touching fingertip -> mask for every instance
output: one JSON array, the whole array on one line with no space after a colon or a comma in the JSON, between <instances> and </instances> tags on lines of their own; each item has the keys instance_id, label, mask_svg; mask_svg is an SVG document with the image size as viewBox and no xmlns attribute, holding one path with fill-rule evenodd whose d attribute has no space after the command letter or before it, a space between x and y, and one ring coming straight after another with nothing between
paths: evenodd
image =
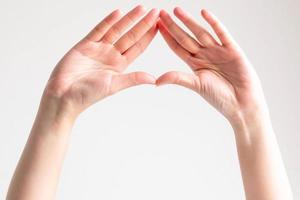
<instances>
[{"instance_id":1,"label":"touching fingertip","mask_svg":"<svg viewBox=\"0 0 300 200\"><path fill-rule=\"evenodd\" d=\"M160 77L156 79L156 84L155 82L156 86L161 86L167 84L163 79L161 75Z\"/></svg>"},{"instance_id":2,"label":"touching fingertip","mask_svg":"<svg viewBox=\"0 0 300 200\"><path fill-rule=\"evenodd\" d=\"M156 82L156 78L152 75L145 73L141 73L139 78L141 83L148 84L155 84Z\"/></svg>"},{"instance_id":3,"label":"touching fingertip","mask_svg":"<svg viewBox=\"0 0 300 200\"><path fill-rule=\"evenodd\" d=\"M162 21L161 23L161 19L158 19L157 23L157 27L158 25L160 28Z\"/></svg>"},{"instance_id":4,"label":"touching fingertip","mask_svg":"<svg viewBox=\"0 0 300 200\"><path fill-rule=\"evenodd\" d=\"M155 85L158 87L162 85L164 84L161 84L161 82L157 80L156 79Z\"/></svg>"},{"instance_id":5,"label":"touching fingertip","mask_svg":"<svg viewBox=\"0 0 300 200\"><path fill-rule=\"evenodd\" d=\"M161 20L160 18L157 22L157 27L160 28L161 28L162 24Z\"/></svg>"},{"instance_id":6,"label":"touching fingertip","mask_svg":"<svg viewBox=\"0 0 300 200\"><path fill-rule=\"evenodd\" d=\"M167 83L163 82L157 82L154 84L158 87L165 85L167 85Z\"/></svg>"},{"instance_id":7,"label":"touching fingertip","mask_svg":"<svg viewBox=\"0 0 300 200\"><path fill-rule=\"evenodd\" d=\"M151 83L155 84L156 82L156 78L153 76L149 76L149 81L150 79Z\"/></svg>"},{"instance_id":8,"label":"touching fingertip","mask_svg":"<svg viewBox=\"0 0 300 200\"><path fill-rule=\"evenodd\" d=\"M157 24L159 31L164 32L167 30L165 28L162 21L160 19Z\"/></svg>"}]
</instances>

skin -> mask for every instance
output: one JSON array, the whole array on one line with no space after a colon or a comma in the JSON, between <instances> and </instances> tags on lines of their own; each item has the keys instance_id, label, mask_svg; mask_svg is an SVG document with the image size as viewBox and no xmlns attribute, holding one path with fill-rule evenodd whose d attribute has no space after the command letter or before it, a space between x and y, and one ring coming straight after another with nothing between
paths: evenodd
<instances>
[{"instance_id":1,"label":"skin","mask_svg":"<svg viewBox=\"0 0 300 200\"><path fill-rule=\"evenodd\" d=\"M166 11L162 10L160 14L160 20L158 23L160 32L170 48L191 68L192 73L186 73L174 71L168 72L160 76L155 83L159 86L165 84L176 84L192 90L198 93L228 119L234 131L244 186L246 199L251 200L269 200L292 199L292 193L281 157L269 116L267 107L259 79L252 66L241 49L233 39L225 28L217 18L207 10L202 10L201 15L212 28L220 41L215 40L213 36L184 11L180 8L174 8L174 14L194 35L188 34L177 24L174 21Z\"/></svg>"},{"instance_id":2,"label":"skin","mask_svg":"<svg viewBox=\"0 0 300 200\"><path fill-rule=\"evenodd\" d=\"M57 65L51 75L42 97L38 113L26 145L11 182L7 196L8 200L29 199L54 199L59 178L72 127L79 114L96 102L123 89L143 84L155 84L159 86L166 84L176 84L190 89L198 93L228 119L234 131L240 163L246 198L256 200L292 199L292 194L270 120L267 107L259 80L252 66L239 46L234 41L225 28L214 15L204 9L201 13L204 19L209 23L220 41L218 41L185 12L179 8L175 8L174 14L194 35L189 34L176 24L170 15L164 11L152 10L137 22L146 11L142 6L138 6L122 17L120 11L116 10L109 15L101 22L83 39L70 50ZM169 46L191 69L191 73L172 71L161 75L157 80L151 75L145 72L123 73L129 64L143 52L155 36L158 29ZM132 24L135 24L131 29L125 32Z\"/></svg>"},{"instance_id":3,"label":"skin","mask_svg":"<svg viewBox=\"0 0 300 200\"><path fill-rule=\"evenodd\" d=\"M51 75L43 94L38 113L26 145L11 182L7 196L7 200L29 200L54 199L59 177L69 140L69 136L73 125L78 115L91 105L98 101L123 89L143 84L155 84L156 79L151 75L145 72L141 72L123 73L129 64L137 58L146 48L157 33L157 22L159 15L159 10L155 9L151 10L147 15L138 22L141 17L146 11L142 6L138 6L122 17L119 10L114 11L101 22L81 41L72 48L62 59L57 65ZM132 24L136 24L129 31L125 32Z\"/></svg>"}]
</instances>

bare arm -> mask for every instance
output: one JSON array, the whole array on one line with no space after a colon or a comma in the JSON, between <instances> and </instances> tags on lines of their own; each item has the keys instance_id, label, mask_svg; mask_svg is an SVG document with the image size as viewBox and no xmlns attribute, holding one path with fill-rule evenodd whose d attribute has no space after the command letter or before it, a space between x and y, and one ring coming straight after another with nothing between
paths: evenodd
<instances>
[{"instance_id":1,"label":"bare arm","mask_svg":"<svg viewBox=\"0 0 300 200\"><path fill-rule=\"evenodd\" d=\"M159 14L158 10L154 9L150 11L147 15L132 27L128 32L123 33L131 24L136 22L145 12L144 7L138 6L123 17L118 10L114 11L101 22L81 41L70 50L57 65L49 80L41 101L38 113L28 140L11 182L7 196L7 200L39 200L54 199L57 185L65 154L68 145L70 132L74 122L79 114L89 106L98 101L123 89L142 84L155 84L155 78L151 75L144 72L140 72L124 73L124 71L133 60L141 54L155 36L157 32L156 24Z\"/></svg>"},{"instance_id":2,"label":"bare arm","mask_svg":"<svg viewBox=\"0 0 300 200\"><path fill-rule=\"evenodd\" d=\"M7 199L17 200L22 199L28 200L35 199L54 199L56 188L69 140L69 136L74 120L74 116L68 116L68 112L60 111L60 104L58 100L50 97L44 99L41 104L39 111L29 137L21 158L17 167L8 192Z\"/></svg>"},{"instance_id":3,"label":"bare arm","mask_svg":"<svg viewBox=\"0 0 300 200\"><path fill-rule=\"evenodd\" d=\"M292 199L292 193L276 140L269 117L268 110L260 83L259 79L254 69L239 46L236 43L225 28L214 15L205 10L201 11L202 16L210 25L218 37L219 41L215 40L213 36L184 11L179 8L175 8L174 13L193 34L193 36L184 31L180 26L176 24L169 14L165 11L161 11L159 24L159 30L169 46L191 69L193 73L186 73L175 71L167 72L157 79L157 85L170 84L177 84L193 90L198 93L226 117L231 124L234 130L246 198L249 200L259 200Z\"/></svg>"},{"instance_id":4,"label":"bare arm","mask_svg":"<svg viewBox=\"0 0 300 200\"><path fill-rule=\"evenodd\" d=\"M239 158L241 171L243 179L246 197L251 200L254 199L292 199L292 195L291 190L285 170L273 129L268 116L265 116L257 110L256 113L241 117L240 120L236 120L232 124L235 134L236 142Z\"/></svg>"}]
</instances>

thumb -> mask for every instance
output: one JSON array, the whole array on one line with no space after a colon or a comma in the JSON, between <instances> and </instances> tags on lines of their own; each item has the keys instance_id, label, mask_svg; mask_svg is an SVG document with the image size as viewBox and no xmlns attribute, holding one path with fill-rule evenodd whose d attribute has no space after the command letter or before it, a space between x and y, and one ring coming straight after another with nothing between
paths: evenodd
<instances>
[{"instance_id":1,"label":"thumb","mask_svg":"<svg viewBox=\"0 0 300 200\"><path fill-rule=\"evenodd\" d=\"M171 72L167 72L159 77L156 81L156 85L159 86L166 84L176 84L187 88L193 90L197 92L199 92L198 89L200 85L200 82L196 75L183 72L175 71L169 71Z\"/></svg>"},{"instance_id":2,"label":"thumb","mask_svg":"<svg viewBox=\"0 0 300 200\"><path fill-rule=\"evenodd\" d=\"M112 78L111 85L111 92L114 93L127 88L143 84L155 84L156 80L156 78L152 75L145 72L132 72L130 73L117 75Z\"/></svg>"}]
</instances>

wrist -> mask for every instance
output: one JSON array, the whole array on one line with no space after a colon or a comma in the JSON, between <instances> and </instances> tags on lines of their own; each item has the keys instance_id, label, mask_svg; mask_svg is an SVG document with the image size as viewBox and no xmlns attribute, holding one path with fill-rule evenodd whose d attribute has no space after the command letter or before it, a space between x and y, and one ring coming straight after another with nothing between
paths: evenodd
<instances>
[{"instance_id":1,"label":"wrist","mask_svg":"<svg viewBox=\"0 0 300 200\"><path fill-rule=\"evenodd\" d=\"M231 120L230 123L233 129L236 141L238 148L244 148L248 147L252 148L252 147L270 140L274 140L274 133L269 115L267 111L259 109L260 110L254 110L250 112L241 112L239 116L235 120Z\"/></svg>"},{"instance_id":2,"label":"wrist","mask_svg":"<svg viewBox=\"0 0 300 200\"><path fill-rule=\"evenodd\" d=\"M53 133L58 133L62 132L69 133L71 128L73 125L77 117L77 115L74 111L72 107L68 102L64 102L61 98L51 95L46 92L44 92L40 103L39 108L35 122L33 128L39 130L43 130L38 132Z\"/></svg>"},{"instance_id":3,"label":"wrist","mask_svg":"<svg viewBox=\"0 0 300 200\"><path fill-rule=\"evenodd\" d=\"M65 95L60 94L54 91L54 92L50 89L47 86L44 91L41 99L40 106L39 110L42 110L44 112L50 112L49 114L58 119L65 120L63 119L68 119L71 121L75 121L79 113L75 108L75 106L69 101L64 97Z\"/></svg>"},{"instance_id":4,"label":"wrist","mask_svg":"<svg viewBox=\"0 0 300 200\"><path fill-rule=\"evenodd\" d=\"M267 106L254 106L250 108L252 109L247 109L239 110L234 116L229 119L229 121L235 133L238 134L243 132L247 132L250 134L256 133L257 132L261 132L257 130L267 129L271 129L272 127L268 110Z\"/></svg>"}]
</instances>

